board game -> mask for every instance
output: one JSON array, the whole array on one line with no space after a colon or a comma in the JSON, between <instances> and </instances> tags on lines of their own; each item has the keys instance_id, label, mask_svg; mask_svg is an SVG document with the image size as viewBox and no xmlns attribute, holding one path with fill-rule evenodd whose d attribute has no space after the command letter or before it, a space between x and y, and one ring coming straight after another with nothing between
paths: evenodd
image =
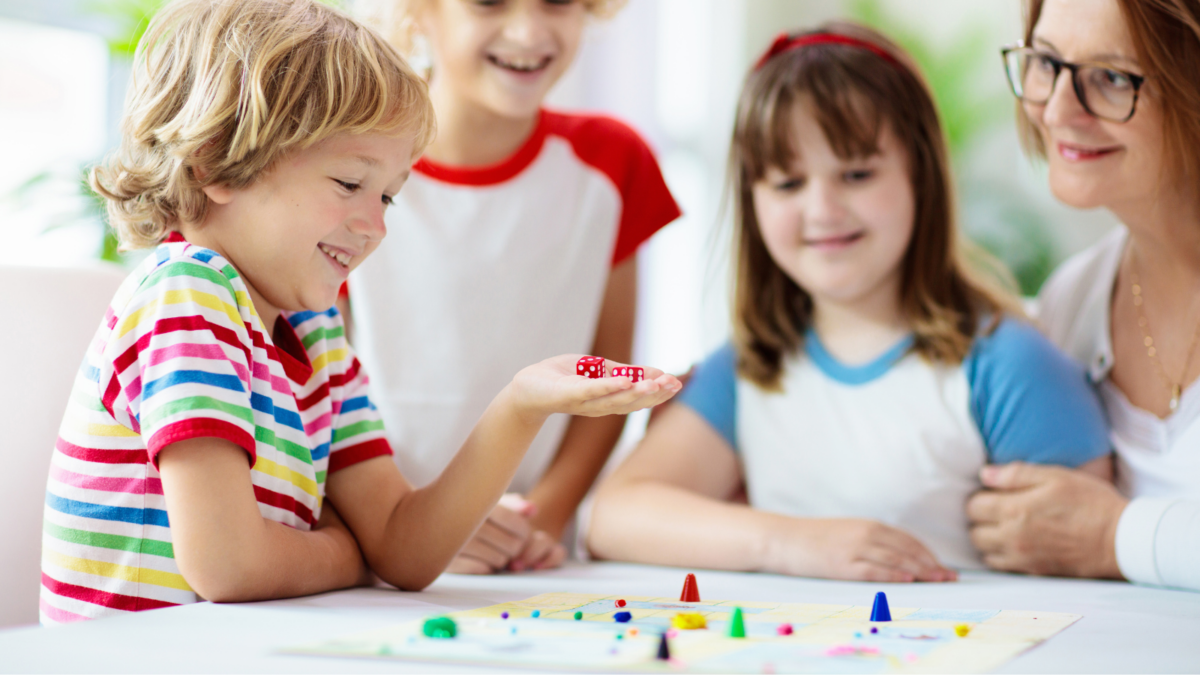
<instances>
[{"instance_id":1,"label":"board game","mask_svg":"<svg viewBox=\"0 0 1200 675\"><path fill-rule=\"evenodd\" d=\"M995 609L968 610L890 608L890 621L870 621L889 613L884 596L884 615L868 606L718 601L686 602L669 598L550 593L523 600L467 611L287 650L291 653L529 669L648 672L820 672L845 673L928 672L987 672L1054 635L1079 619L1080 615Z\"/></svg>"}]
</instances>

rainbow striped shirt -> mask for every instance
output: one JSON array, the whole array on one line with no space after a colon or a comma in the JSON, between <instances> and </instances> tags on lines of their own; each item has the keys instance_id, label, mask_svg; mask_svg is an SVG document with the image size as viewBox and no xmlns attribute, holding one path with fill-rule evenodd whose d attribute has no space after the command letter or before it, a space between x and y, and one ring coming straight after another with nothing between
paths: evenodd
<instances>
[{"instance_id":1,"label":"rainbow striped shirt","mask_svg":"<svg viewBox=\"0 0 1200 675\"><path fill-rule=\"evenodd\" d=\"M42 624L54 624L194 602L198 599L182 576L173 557L172 538L157 463L158 451L170 444L198 436L230 440L248 451L253 489L264 518L309 531L319 518L327 473L373 457L392 454L377 411L367 395L367 379L346 340L338 311L285 313L272 332L265 331L238 270L213 251L178 241L163 244L122 284L108 310L77 375L53 455L45 505L40 610Z\"/></svg>"}]
</instances>

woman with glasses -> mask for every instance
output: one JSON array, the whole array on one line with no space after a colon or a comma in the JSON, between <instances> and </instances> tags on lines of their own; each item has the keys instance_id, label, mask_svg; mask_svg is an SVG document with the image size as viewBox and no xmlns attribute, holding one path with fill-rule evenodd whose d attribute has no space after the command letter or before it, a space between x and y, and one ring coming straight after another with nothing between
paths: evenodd
<instances>
[{"instance_id":1,"label":"woman with glasses","mask_svg":"<svg viewBox=\"0 0 1200 675\"><path fill-rule=\"evenodd\" d=\"M1059 200L1078 208L1107 208L1124 224L1094 247L1067 261L1045 286L1039 299L1039 319L1051 339L1086 365L1106 404L1116 458L1116 486L1075 471L1021 464L987 467L981 476L987 489L968 502L973 540L993 568L1028 573L1129 579L1136 582L1200 590L1200 321L1200 0L1029 0L1024 42L1002 51L1010 84L1020 103L1019 121L1028 150L1046 160L1051 189Z\"/></svg>"}]
</instances>

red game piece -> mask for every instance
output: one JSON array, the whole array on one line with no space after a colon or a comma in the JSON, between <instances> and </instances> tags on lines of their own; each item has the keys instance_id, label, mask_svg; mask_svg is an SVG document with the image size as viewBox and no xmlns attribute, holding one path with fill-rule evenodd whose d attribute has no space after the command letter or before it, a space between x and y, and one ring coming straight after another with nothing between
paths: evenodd
<instances>
[{"instance_id":1,"label":"red game piece","mask_svg":"<svg viewBox=\"0 0 1200 675\"><path fill-rule=\"evenodd\" d=\"M617 599L615 602L616 607L625 607L627 603L624 599Z\"/></svg>"},{"instance_id":2,"label":"red game piece","mask_svg":"<svg viewBox=\"0 0 1200 675\"><path fill-rule=\"evenodd\" d=\"M645 380L644 370L642 367L632 366L620 366L612 368L612 377L628 377L635 383Z\"/></svg>"},{"instance_id":3,"label":"red game piece","mask_svg":"<svg viewBox=\"0 0 1200 675\"><path fill-rule=\"evenodd\" d=\"M602 357L590 356L584 356L577 361L577 374L592 379L597 379L605 377L605 361Z\"/></svg>"},{"instance_id":4,"label":"red game piece","mask_svg":"<svg viewBox=\"0 0 1200 675\"><path fill-rule=\"evenodd\" d=\"M700 602L700 597L694 573L689 573L686 577L680 599L680 601L687 602Z\"/></svg>"}]
</instances>

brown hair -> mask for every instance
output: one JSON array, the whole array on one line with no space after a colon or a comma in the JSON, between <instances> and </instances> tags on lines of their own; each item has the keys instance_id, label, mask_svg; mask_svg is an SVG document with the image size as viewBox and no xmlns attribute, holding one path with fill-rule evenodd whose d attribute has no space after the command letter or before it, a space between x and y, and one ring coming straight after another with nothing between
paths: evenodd
<instances>
[{"instance_id":1,"label":"brown hair","mask_svg":"<svg viewBox=\"0 0 1200 675\"><path fill-rule=\"evenodd\" d=\"M1147 91L1162 108L1164 150L1167 160L1164 169L1173 180L1195 182L1200 176L1200 79L1196 78L1200 70L1200 0L1117 0L1134 46L1137 58L1147 78ZM1018 122L1023 143L1027 151L1041 158L1045 158L1045 149L1042 139L1018 103ZM1028 0L1025 20L1025 44L1031 44L1034 30L1040 18L1044 0Z\"/></svg>"},{"instance_id":2,"label":"brown hair","mask_svg":"<svg viewBox=\"0 0 1200 675\"><path fill-rule=\"evenodd\" d=\"M126 249L159 244L179 222L202 222L209 205L203 186L221 184L244 189L288 152L309 147L338 133L413 134L415 158L434 137L435 119L426 85L387 42L346 15L315 0L181 0L167 5L155 16L137 47L119 149L89 175L92 188L106 199L110 220Z\"/></svg>"},{"instance_id":3,"label":"brown hair","mask_svg":"<svg viewBox=\"0 0 1200 675\"><path fill-rule=\"evenodd\" d=\"M730 155L729 175L735 210L737 261L734 304L734 336L739 374L766 389L778 388L784 358L800 346L812 312L812 299L773 261L764 244L753 205L752 188L772 165L786 170L795 158L791 127L797 105L811 100L813 114L834 151L842 158L870 156L878 151L878 138L886 124L906 150L915 202L913 234L902 262L901 306L914 331L914 350L933 361L960 362L966 355L984 316L1010 311L1019 314L1015 300L997 286L974 276L965 261L967 252L957 240L950 168L945 141L932 97L910 57L874 30L846 22L831 22L803 35L826 33L846 36L875 45L895 59L895 64L866 49L842 44L815 44L777 54L748 75L738 105Z\"/></svg>"}]
</instances>

